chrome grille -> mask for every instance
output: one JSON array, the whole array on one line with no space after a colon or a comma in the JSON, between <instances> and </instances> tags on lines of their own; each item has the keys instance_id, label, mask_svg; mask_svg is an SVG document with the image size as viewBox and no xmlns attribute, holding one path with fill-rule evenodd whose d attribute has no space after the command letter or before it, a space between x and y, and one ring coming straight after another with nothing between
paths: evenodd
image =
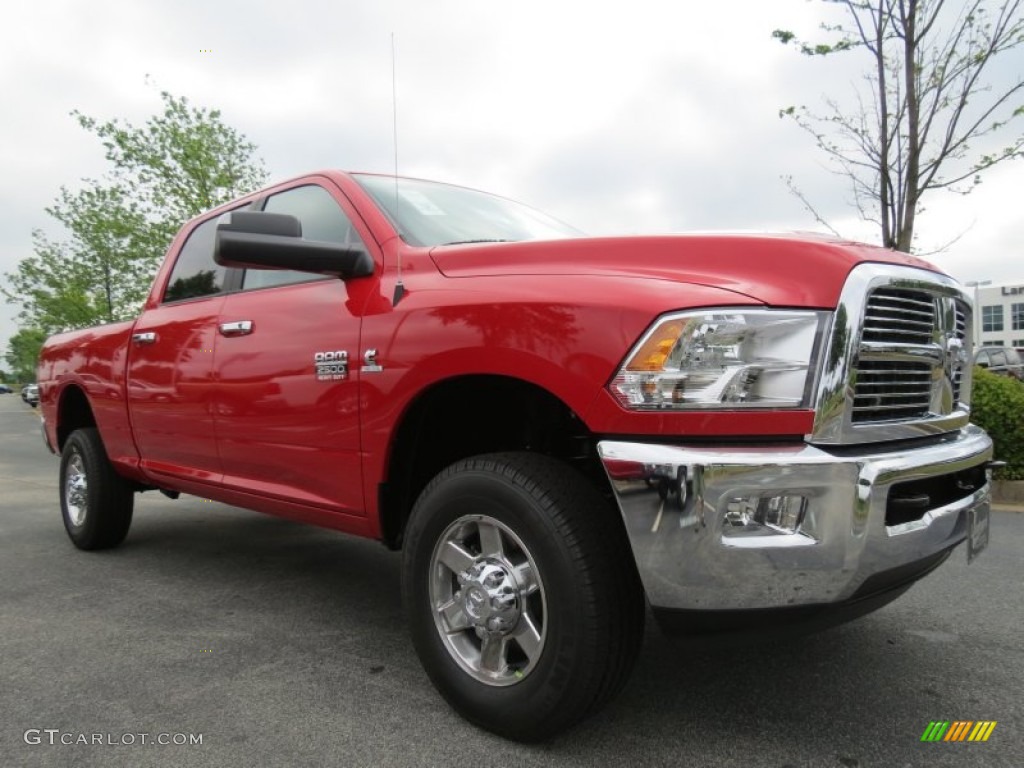
<instances>
[{"instance_id":1,"label":"chrome grille","mask_svg":"<svg viewBox=\"0 0 1024 768\"><path fill-rule=\"evenodd\" d=\"M857 422L912 418L927 414L930 403L931 365L924 363L875 361L866 363L858 368L852 411L852 421Z\"/></svg>"},{"instance_id":2,"label":"chrome grille","mask_svg":"<svg viewBox=\"0 0 1024 768\"><path fill-rule=\"evenodd\" d=\"M947 409L955 406L959 398L962 365L945 366L947 338L954 337L963 342L966 334L966 314L959 302L924 290L887 285L875 288L867 297L861 329L861 353L857 365L850 420L856 424L925 418L936 411L935 370L942 367L948 379Z\"/></svg>"},{"instance_id":3,"label":"chrome grille","mask_svg":"<svg viewBox=\"0 0 1024 768\"><path fill-rule=\"evenodd\" d=\"M955 302L955 335L961 342L965 346L969 346L969 341L967 338L967 314L964 307L960 302ZM964 368L963 366L956 366L953 372L952 382L953 394L953 399L955 403L960 403L961 385Z\"/></svg>"},{"instance_id":4,"label":"chrome grille","mask_svg":"<svg viewBox=\"0 0 1024 768\"><path fill-rule=\"evenodd\" d=\"M928 344L932 342L935 326L936 306L933 298L925 292L886 287L877 289L870 295L866 308L862 337L864 341L918 344Z\"/></svg>"},{"instance_id":5,"label":"chrome grille","mask_svg":"<svg viewBox=\"0 0 1024 768\"><path fill-rule=\"evenodd\" d=\"M969 423L971 384L971 341L974 325L970 297L952 278L927 270L896 264L862 263L851 270L842 289L825 346L815 394L815 420L810 443L828 445L880 443L939 435L963 428Z\"/></svg>"}]
</instances>

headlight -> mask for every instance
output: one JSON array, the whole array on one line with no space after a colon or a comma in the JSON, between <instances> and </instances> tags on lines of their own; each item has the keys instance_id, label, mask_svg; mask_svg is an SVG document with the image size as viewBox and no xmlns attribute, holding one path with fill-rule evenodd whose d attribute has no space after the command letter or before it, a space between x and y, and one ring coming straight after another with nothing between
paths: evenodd
<instances>
[{"instance_id":1,"label":"headlight","mask_svg":"<svg viewBox=\"0 0 1024 768\"><path fill-rule=\"evenodd\" d=\"M611 391L626 408L644 410L665 410L757 408L809 408L819 350L830 312L784 310L720 309L680 313L663 317L633 349L609 385Z\"/></svg>"}]
</instances>

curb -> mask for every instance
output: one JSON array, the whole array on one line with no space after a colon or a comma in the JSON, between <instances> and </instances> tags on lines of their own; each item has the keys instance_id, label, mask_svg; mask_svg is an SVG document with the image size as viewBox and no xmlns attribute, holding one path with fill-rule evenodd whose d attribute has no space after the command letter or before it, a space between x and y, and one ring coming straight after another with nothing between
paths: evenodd
<instances>
[{"instance_id":1,"label":"curb","mask_svg":"<svg viewBox=\"0 0 1024 768\"><path fill-rule=\"evenodd\" d=\"M1024 481L994 480L992 486L992 496L994 504L1002 504L1014 506L1024 506Z\"/></svg>"},{"instance_id":2,"label":"curb","mask_svg":"<svg viewBox=\"0 0 1024 768\"><path fill-rule=\"evenodd\" d=\"M995 480L992 484L992 509L996 511L1024 513L1024 481Z\"/></svg>"},{"instance_id":3,"label":"curb","mask_svg":"<svg viewBox=\"0 0 1024 768\"><path fill-rule=\"evenodd\" d=\"M991 507L991 511L1015 513L1020 513L1024 514L1024 505L1018 504L1006 504L994 502Z\"/></svg>"}]
</instances>

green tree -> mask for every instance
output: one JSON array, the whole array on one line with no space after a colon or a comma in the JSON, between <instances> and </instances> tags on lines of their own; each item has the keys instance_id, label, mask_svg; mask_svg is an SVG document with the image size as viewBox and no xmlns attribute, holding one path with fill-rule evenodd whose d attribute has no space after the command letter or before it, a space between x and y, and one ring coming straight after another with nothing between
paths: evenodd
<instances>
[{"instance_id":1,"label":"green tree","mask_svg":"<svg viewBox=\"0 0 1024 768\"><path fill-rule=\"evenodd\" d=\"M162 114L150 118L144 126L136 127L116 119L102 122L76 111L72 113L82 127L96 134L103 141L106 159L114 165L110 177L131 192L139 211L162 225L168 241L182 222L205 211L261 186L267 180L263 163L254 156L256 147L240 133L223 122L220 111L193 107L185 98L174 96L165 91L160 93L164 108Z\"/></svg>"},{"instance_id":2,"label":"green tree","mask_svg":"<svg viewBox=\"0 0 1024 768\"><path fill-rule=\"evenodd\" d=\"M160 251L165 245L163 233L158 233L120 187L95 185L74 194L63 188L57 202L45 210L70 233L66 240L56 243L39 230L33 232L34 256L22 260L15 272L8 274L9 287L2 290L9 299L23 306L18 318L26 325L51 332L64 328L77 328L130 316L145 297L149 280L158 263Z\"/></svg>"},{"instance_id":3,"label":"green tree","mask_svg":"<svg viewBox=\"0 0 1024 768\"><path fill-rule=\"evenodd\" d=\"M5 354L5 359L11 370L11 375L14 381L23 382L30 382L35 380L35 372L39 351L47 335L44 330L33 328L21 328L9 341L8 348Z\"/></svg>"},{"instance_id":4,"label":"green tree","mask_svg":"<svg viewBox=\"0 0 1024 768\"><path fill-rule=\"evenodd\" d=\"M1024 44L1024 20L1021 16L1021 0L949 2L942 0L822 0L845 10L846 23L821 25L831 42L812 44L800 40L789 30L774 30L773 36L785 44L793 44L805 55L818 58L852 52L864 54L870 63L863 88L855 89L852 109L832 98L826 101L827 111L818 114L805 107L787 107L779 115L794 118L849 181L862 219L878 224L884 247L910 252L913 242L917 215L926 192L943 189L967 194L980 182L983 172L1002 162L1024 155L1024 136L1010 125L1024 113L1024 81L1019 64L1006 74L993 72L991 62ZM830 226L788 177L786 182L820 223Z\"/></svg>"},{"instance_id":5,"label":"green tree","mask_svg":"<svg viewBox=\"0 0 1024 768\"><path fill-rule=\"evenodd\" d=\"M142 127L116 120L100 121L76 111L72 114L81 126L101 139L111 168L102 180L86 180L78 192L62 187L56 202L45 211L67 231L64 239L53 240L40 231L33 232L34 254L22 260L14 272L7 274L8 286L0 289L9 302L19 304L21 325L49 332L129 318L138 311L162 256L178 228L189 218L260 186L267 178L262 163L254 155L255 145L222 121L220 111L194 107L184 98L161 92L162 112L149 118Z\"/></svg>"}]
</instances>

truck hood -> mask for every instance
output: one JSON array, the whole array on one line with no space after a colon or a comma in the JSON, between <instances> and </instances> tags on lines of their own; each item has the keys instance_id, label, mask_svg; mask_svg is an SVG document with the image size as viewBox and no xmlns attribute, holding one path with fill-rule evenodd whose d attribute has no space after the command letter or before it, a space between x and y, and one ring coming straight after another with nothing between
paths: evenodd
<instances>
[{"instance_id":1,"label":"truck hood","mask_svg":"<svg viewBox=\"0 0 1024 768\"><path fill-rule=\"evenodd\" d=\"M927 262L905 254L873 246L814 235L756 234L692 234L688 235L615 237L446 246L432 248L431 256L443 275L453 278L517 275L600 275L617 278L647 278L709 286L739 293L770 305L827 308L835 307L848 273L861 262L880 262L910 266L935 272L941 271Z\"/></svg>"}]
</instances>

